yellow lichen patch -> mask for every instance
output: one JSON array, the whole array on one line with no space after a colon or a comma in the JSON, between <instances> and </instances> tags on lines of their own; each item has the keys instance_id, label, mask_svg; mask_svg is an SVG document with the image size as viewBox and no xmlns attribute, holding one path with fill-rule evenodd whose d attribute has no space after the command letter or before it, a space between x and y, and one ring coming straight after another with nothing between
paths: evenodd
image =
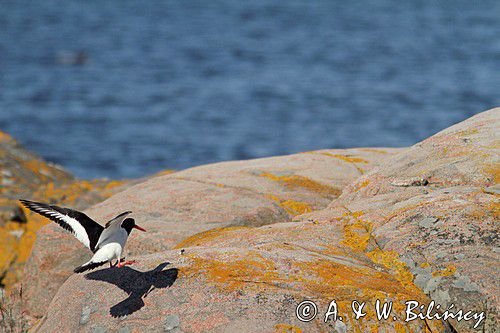
<instances>
[{"instance_id":1,"label":"yellow lichen patch","mask_svg":"<svg viewBox=\"0 0 500 333\"><path fill-rule=\"evenodd\" d=\"M312 212L312 208L306 203L296 201L292 200L283 200L276 196L272 195L268 195L267 198L268 197L275 202L293 217L299 215L310 212Z\"/></svg>"},{"instance_id":2,"label":"yellow lichen patch","mask_svg":"<svg viewBox=\"0 0 500 333\"><path fill-rule=\"evenodd\" d=\"M408 269L405 263L399 260L399 254L394 251L385 251L378 249L367 253L367 255L372 261L385 267L390 269L395 272L395 276L397 280L401 282L404 286L408 286L413 285L413 275Z\"/></svg>"},{"instance_id":3,"label":"yellow lichen patch","mask_svg":"<svg viewBox=\"0 0 500 333\"><path fill-rule=\"evenodd\" d=\"M16 252L18 241L14 235L10 233L9 227L3 226L0 229L0 247L3 249L0 252L0 270L5 267L9 267L16 259Z\"/></svg>"},{"instance_id":4,"label":"yellow lichen patch","mask_svg":"<svg viewBox=\"0 0 500 333\"><path fill-rule=\"evenodd\" d=\"M90 181L84 180L80 180L61 185L57 185L51 182L41 187L33 193L32 197L36 200L46 201L45 202L71 205L84 194L92 191L97 193L100 198L104 199L115 193L114 189L125 184L125 181L116 181L94 180Z\"/></svg>"},{"instance_id":5,"label":"yellow lichen patch","mask_svg":"<svg viewBox=\"0 0 500 333\"><path fill-rule=\"evenodd\" d=\"M32 159L31 160L23 161L22 163L22 167L27 169L34 173L42 182L44 182L48 180L47 174L49 174L49 171L46 163L40 160Z\"/></svg>"},{"instance_id":6,"label":"yellow lichen patch","mask_svg":"<svg viewBox=\"0 0 500 333\"><path fill-rule=\"evenodd\" d=\"M173 170L174 169L167 169L162 171L161 171L153 175L153 177L166 175L171 174L177 171Z\"/></svg>"},{"instance_id":7,"label":"yellow lichen patch","mask_svg":"<svg viewBox=\"0 0 500 333\"><path fill-rule=\"evenodd\" d=\"M427 262L424 262L420 264L421 269L422 268L426 268L430 266L431 265Z\"/></svg>"},{"instance_id":8,"label":"yellow lichen patch","mask_svg":"<svg viewBox=\"0 0 500 333\"><path fill-rule=\"evenodd\" d=\"M290 200L286 200L281 202L281 206L283 207L293 216L299 215L310 212L312 211L311 207L308 204L301 202Z\"/></svg>"},{"instance_id":9,"label":"yellow lichen patch","mask_svg":"<svg viewBox=\"0 0 500 333\"><path fill-rule=\"evenodd\" d=\"M230 292L243 291L251 293L266 293L274 295L280 293L306 295L319 302L335 299L340 312L347 316L347 321L354 331L365 332L375 320L374 314L370 314L359 320L353 320L350 307L352 300L356 300L370 304L375 304L376 299L394 301L394 310L402 314L405 300L412 299L421 301L428 300L421 290L412 284L406 286L396 279L393 275L369 266L353 266L343 264L323 258L315 259L315 253L309 253L313 258L302 257L304 250L297 254L289 253L287 257L291 259L280 256L278 260L273 257L273 250L247 250L239 249L212 250L211 252L202 252L190 251L184 256L190 259L190 263L184 267L180 267L179 273L183 279L204 279L204 284L211 285L226 293ZM275 327L276 331L294 331L290 326L285 324ZM293 247L287 249L293 252Z\"/></svg>"},{"instance_id":10,"label":"yellow lichen patch","mask_svg":"<svg viewBox=\"0 0 500 333\"><path fill-rule=\"evenodd\" d=\"M301 333L304 331L298 327L292 325L286 324L279 324L275 325L275 333Z\"/></svg>"},{"instance_id":11,"label":"yellow lichen patch","mask_svg":"<svg viewBox=\"0 0 500 333\"><path fill-rule=\"evenodd\" d=\"M105 185L104 189L107 190L113 189L120 186L124 185L126 183L123 181L112 180L114 181L110 181Z\"/></svg>"},{"instance_id":12,"label":"yellow lichen patch","mask_svg":"<svg viewBox=\"0 0 500 333\"><path fill-rule=\"evenodd\" d=\"M289 268L285 269L276 266L276 261L264 258L260 253L251 250L244 253L215 253L213 258L196 254L192 252L185 255L194 261L187 267L180 269L180 274L185 277L193 277L204 276L208 283L212 283L222 290L231 291L246 289L257 291L269 290L271 288L283 289L288 288L298 291L304 291L311 295L327 299L334 297L339 300L350 300L354 297L370 295L375 291L381 291L385 296L403 294L408 297L415 295L407 293L405 287L390 275L373 269L352 267L323 259L307 261L291 260L286 264Z\"/></svg>"},{"instance_id":13,"label":"yellow lichen patch","mask_svg":"<svg viewBox=\"0 0 500 333\"><path fill-rule=\"evenodd\" d=\"M358 150L364 151L377 153L382 154L388 154L388 152L384 150L375 148L361 148Z\"/></svg>"},{"instance_id":14,"label":"yellow lichen patch","mask_svg":"<svg viewBox=\"0 0 500 333\"><path fill-rule=\"evenodd\" d=\"M344 216L350 218L349 222L344 225L344 239L341 243L357 251L366 251L370 240L373 227L371 223L360 218L363 214L363 212L349 212L344 214ZM399 260L399 254L394 251L384 251L378 248L374 249L376 250L364 253L375 263L381 265L389 269L397 280L409 291L417 292L417 288L413 283L413 275L407 268L405 263ZM354 222L350 219L354 219Z\"/></svg>"},{"instance_id":15,"label":"yellow lichen patch","mask_svg":"<svg viewBox=\"0 0 500 333\"><path fill-rule=\"evenodd\" d=\"M337 158L349 163L360 163L367 164L370 162L366 160L361 158L355 157L348 155L333 154L328 152L319 152L323 155L332 157Z\"/></svg>"},{"instance_id":16,"label":"yellow lichen patch","mask_svg":"<svg viewBox=\"0 0 500 333\"><path fill-rule=\"evenodd\" d=\"M208 282L214 283L221 288L230 291L241 289L247 283L254 283L274 281L275 282L284 282L277 275L273 262L264 258L259 254L254 251L250 251L244 255L227 258L220 260L201 257L191 254L184 255L193 259L194 263L190 266L180 270L181 275L187 277L203 275L207 278Z\"/></svg>"},{"instance_id":17,"label":"yellow lichen patch","mask_svg":"<svg viewBox=\"0 0 500 333\"><path fill-rule=\"evenodd\" d=\"M228 232L236 230L246 229L249 227L243 226L234 226L232 227L228 227L216 228L201 232L191 236L185 239L172 248L175 249L180 249L188 247L204 245L202 244L205 242L211 241L216 238L226 236Z\"/></svg>"},{"instance_id":18,"label":"yellow lichen patch","mask_svg":"<svg viewBox=\"0 0 500 333\"><path fill-rule=\"evenodd\" d=\"M334 157L349 163L352 163L355 168L361 173L359 174L364 174L364 170L360 167L356 165L356 163L360 163L367 164L370 162L366 160L361 158L355 157L348 155L333 154L328 152L320 152L320 154L327 156Z\"/></svg>"},{"instance_id":19,"label":"yellow lichen patch","mask_svg":"<svg viewBox=\"0 0 500 333\"><path fill-rule=\"evenodd\" d=\"M400 323L395 323L395 324L394 328L396 333L406 333L407 331L404 325Z\"/></svg>"},{"instance_id":20,"label":"yellow lichen patch","mask_svg":"<svg viewBox=\"0 0 500 333\"><path fill-rule=\"evenodd\" d=\"M398 283L388 274L367 268L358 268L352 267L326 260L313 260L315 261L305 262L297 261L292 263L292 267L298 267L299 269L295 276L292 277L293 281L302 281L302 288L309 293L324 298L335 298L347 300L355 294L365 297L375 290L380 291L386 294L397 294L401 292L402 286Z\"/></svg>"},{"instance_id":21,"label":"yellow lichen patch","mask_svg":"<svg viewBox=\"0 0 500 333\"><path fill-rule=\"evenodd\" d=\"M479 129L477 128L471 128L473 129L464 130L453 133L461 138L473 135L473 134L477 134L479 133Z\"/></svg>"},{"instance_id":22,"label":"yellow lichen patch","mask_svg":"<svg viewBox=\"0 0 500 333\"><path fill-rule=\"evenodd\" d=\"M355 185L354 186L354 192L356 192L365 187L370 183L369 179L366 179L361 182Z\"/></svg>"},{"instance_id":23,"label":"yellow lichen patch","mask_svg":"<svg viewBox=\"0 0 500 333\"><path fill-rule=\"evenodd\" d=\"M280 183L288 187L297 188L303 188L312 192L314 192L327 197L338 197L341 192L340 190L320 183L306 177L297 175L285 175L281 176L268 173L261 173L259 176L267 178Z\"/></svg>"},{"instance_id":24,"label":"yellow lichen patch","mask_svg":"<svg viewBox=\"0 0 500 333\"><path fill-rule=\"evenodd\" d=\"M361 212L345 213L343 217L352 217L354 221L350 221L344 225L343 230L344 234L344 238L341 243L355 250L364 251L366 248L370 239L373 227L371 223L360 218L364 214Z\"/></svg>"},{"instance_id":25,"label":"yellow lichen patch","mask_svg":"<svg viewBox=\"0 0 500 333\"><path fill-rule=\"evenodd\" d=\"M494 184L498 184L500 181L500 163L493 163L495 164L490 164L486 166L483 170L485 175L491 178Z\"/></svg>"},{"instance_id":26,"label":"yellow lichen patch","mask_svg":"<svg viewBox=\"0 0 500 333\"><path fill-rule=\"evenodd\" d=\"M491 201L493 202L488 202L481 205L472 207L470 211L466 214L470 219L478 221L483 220L489 218L493 218L496 220L500 219L500 203L496 201Z\"/></svg>"},{"instance_id":27,"label":"yellow lichen patch","mask_svg":"<svg viewBox=\"0 0 500 333\"><path fill-rule=\"evenodd\" d=\"M12 137L6 133L1 131L0 132L0 142L11 141L12 139Z\"/></svg>"},{"instance_id":28,"label":"yellow lichen patch","mask_svg":"<svg viewBox=\"0 0 500 333\"><path fill-rule=\"evenodd\" d=\"M437 276L444 277L454 275L457 269L454 265L448 265L447 267L441 270L434 271L432 274L433 277L439 277Z\"/></svg>"}]
</instances>

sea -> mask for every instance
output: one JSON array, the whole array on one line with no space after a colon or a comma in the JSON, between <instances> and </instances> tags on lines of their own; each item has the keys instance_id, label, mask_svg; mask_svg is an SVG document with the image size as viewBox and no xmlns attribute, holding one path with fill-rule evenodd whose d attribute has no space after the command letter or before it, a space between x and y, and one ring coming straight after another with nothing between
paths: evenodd
<instances>
[{"instance_id":1,"label":"sea","mask_svg":"<svg viewBox=\"0 0 500 333\"><path fill-rule=\"evenodd\" d=\"M360 1L281 1L263 0L241 1L52 1L5 1L0 1L0 129L12 135L28 149L82 178L104 177L118 179L146 176L165 169L181 169L208 163L288 154L318 149L377 146L392 147L410 146L451 125L500 104L500 1L398 1L386 0Z\"/></svg>"}]
</instances>

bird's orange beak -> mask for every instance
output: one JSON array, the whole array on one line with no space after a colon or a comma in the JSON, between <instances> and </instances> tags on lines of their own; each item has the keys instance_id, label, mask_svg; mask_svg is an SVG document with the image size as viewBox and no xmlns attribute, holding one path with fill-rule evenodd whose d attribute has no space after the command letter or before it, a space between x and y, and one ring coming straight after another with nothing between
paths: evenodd
<instances>
[{"instance_id":1,"label":"bird's orange beak","mask_svg":"<svg viewBox=\"0 0 500 333\"><path fill-rule=\"evenodd\" d=\"M146 229L143 228L137 225L134 225L134 227L132 227L141 231L146 232Z\"/></svg>"}]
</instances>

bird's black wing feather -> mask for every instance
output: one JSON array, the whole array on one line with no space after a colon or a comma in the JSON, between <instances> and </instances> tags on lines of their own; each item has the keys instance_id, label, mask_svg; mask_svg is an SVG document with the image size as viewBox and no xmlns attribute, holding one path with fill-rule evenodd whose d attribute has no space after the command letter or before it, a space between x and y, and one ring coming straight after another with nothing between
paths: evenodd
<instances>
[{"instance_id":1,"label":"bird's black wing feather","mask_svg":"<svg viewBox=\"0 0 500 333\"><path fill-rule=\"evenodd\" d=\"M85 214L81 212L74 210L53 205L21 199L20 202L29 209L53 221L66 230L74 234L78 240L88 247L91 251L95 252L95 248L98 240L104 228ZM82 233L78 225L82 226L85 234Z\"/></svg>"}]
</instances>

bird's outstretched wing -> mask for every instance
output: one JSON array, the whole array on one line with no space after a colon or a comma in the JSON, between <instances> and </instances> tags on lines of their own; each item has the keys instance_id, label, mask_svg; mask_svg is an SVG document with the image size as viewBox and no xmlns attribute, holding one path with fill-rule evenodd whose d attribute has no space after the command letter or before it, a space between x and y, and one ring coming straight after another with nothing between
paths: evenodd
<instances>
[{"instance_id":1,"label":"bird's outstretched wing","mask_svg":"<svg viewBox=\"0 0 500 333\"><path fill-rule=\"evenodd\" d=\"M95 252L95 248L98 240L104 228L85 214L68 208L64 208L53 205L21 199L20 202L26 207L32 211L37 213L53 221L70 232L82 243L93 252Z\"/></svg>"}]
</instances>

